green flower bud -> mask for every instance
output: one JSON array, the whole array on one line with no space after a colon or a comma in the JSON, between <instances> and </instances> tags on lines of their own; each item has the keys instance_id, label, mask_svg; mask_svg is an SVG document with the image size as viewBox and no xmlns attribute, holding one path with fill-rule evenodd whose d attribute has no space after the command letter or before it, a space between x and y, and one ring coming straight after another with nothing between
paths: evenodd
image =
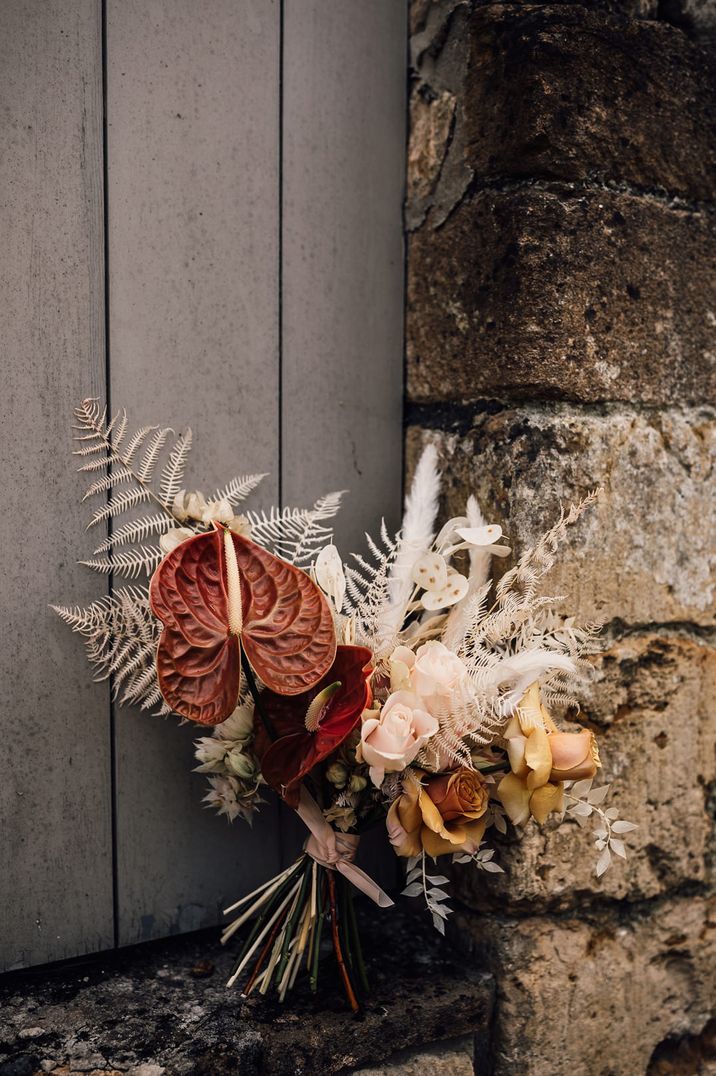
<instances>
[{"instance_id":1,"label":"green flower bud","mask_svg":"<svg viewBox=\"0 0 716 1076\"><path fill-rule=\"evenodd\" d=\"M336 761L329 766L326 772L327 780L332 784L338 788L344 788L348 780L348 769L341 763Z\"/></svg>"},{"instance_id":2,"label":"green flower bud","mask_svg":"<svg viewBox=\"0 0 716 1076\"><path fill-rule=\"evenodd\" d=\"M228 770L233 773L239 778L245 781L251 780L255 777L256 771L254 760L249 756L242 752L239 747L235 747L226 755L226 765Z\"/></svg>"}]
</instances>

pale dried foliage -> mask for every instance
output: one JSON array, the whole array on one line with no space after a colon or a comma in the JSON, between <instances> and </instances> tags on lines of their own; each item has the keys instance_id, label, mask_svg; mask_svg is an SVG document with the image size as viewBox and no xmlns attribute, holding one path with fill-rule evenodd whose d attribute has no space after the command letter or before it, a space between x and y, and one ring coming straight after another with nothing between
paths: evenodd
<instances>
[{"instance_id":1,"label":"pale dried foliage","mask_svg":"<svg viewBox=\"0 0 716 1076\"><path fill-rule=\"evenodd\" d=\"M470 565L465 596L451 608L426 613L420 606L411 573L418 558L432 551L440 553L448 563L455 550L466 547L457 536L459 527L478 528L487 526L474 496L469 497L464 516L447 522L435 539L434 532L439 486L435 449L429 445L418 465L406 506L402 530L392 538L383 524L379 542L368 538L371 560L355 556L356 566L346 569L348 584L345 616L351 627L343 633L373 650L378 671L385 671L390 654L399 644L415 649L427 639L438 639L459 656L468 671L468 688L455 694L437 714L440 729L418 756L418 764L435 769L437 759L470 766L472 749L493 743L529 684L540 679L547 702L574 704L576 689L591 668L583 656L591 644L595 628L579 625L559 612L560 598L540 594L540 583L556 562L558 551L570 528L595 501L600 491L589 493L582 501L561 512L558 520L493 587L490 577L491 554L478 546L469 548Z\"/></svg>"},{"instance_id":2,"label":"pale dried foliage","mask_svg":"<svg viewBox=\"0 0 716 1076\"><path fill-rule=\"evenodd\" d=\"M110 679L113 696L122 703L139 705L143 710L157 707L160 714L170 713L160 694L156 676L155 653L162 625L151 614L147 585L115 588L114 577L137 579L150 576L164 555L158 540L178 526L197 534L205 532L211 524L177 515L175 500L181 493L193 439L190 428L177 436L170 427L142 426L129 435L127 411L121 410L109 419L106 410L97 399L86 399L74 410L75 454L81 460L79 471L93 476L82 501L100 500L91 513L87 530L105 523L109 532L97 545L93 557L80 563L110 578L110 594L86 607L52 606L68 625L84 637L88 658L99 679ZM341 493L332 493L320 498L310 509L287 508L245 512L245 519L253 540L294 564L304 568L331 539L332 531L325 525L339 510ZM260 484L265 474L247 474L233 477L207 499L211 502L226 502L235 510ZM241 698L247 688L242 676Z\"/></svg>"}]
</instances>

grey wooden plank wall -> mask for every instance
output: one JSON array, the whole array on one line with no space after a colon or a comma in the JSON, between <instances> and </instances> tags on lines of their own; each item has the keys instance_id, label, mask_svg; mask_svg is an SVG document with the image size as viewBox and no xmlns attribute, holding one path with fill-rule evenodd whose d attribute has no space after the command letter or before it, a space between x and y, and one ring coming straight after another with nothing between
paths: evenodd
<instances>
[{"instance_id":1,"label":"grey wooden plank wall","mask_svg":"<svg viewBox=\"0 0 716 1076\"><path fill-rule=\"evenodd\" d=\"M110 706L106 687L90 683L79 639L45 611L48 600L89 600L107 589L101 578L74 565L91 548L78 503L81 486L70 465L70 409L84 394L107 395L111 406L127 406L133 421L193 426L196 439L188 482L208 490L235 472L269 471L259 503L304 503L330 488L350 489L346 512L336 531L342 548L354 547L384 512L398 520L401 476L403 151L405 122L404 0L214 0L206 6L183 0L93 0L7 0L0 8L0 99L2 103L0 317L3 369L1 448L5 463L2 549L14 551L3 575L4 636L0 725L6 749L0 759L0 969L20 967L217 923L222 904L276 867L284 853L273 807L250 829L200 810L205 781L190 773L195 729Z\"/></svg>"}]
</instances>

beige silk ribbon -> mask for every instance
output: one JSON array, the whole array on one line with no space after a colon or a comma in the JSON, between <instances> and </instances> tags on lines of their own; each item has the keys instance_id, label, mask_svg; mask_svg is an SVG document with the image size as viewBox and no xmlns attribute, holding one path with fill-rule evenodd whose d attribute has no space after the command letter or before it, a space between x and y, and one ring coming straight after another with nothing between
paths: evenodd
<instances>
[{"instance_id":1,"label":"beige silk ribbon","mask_svg":"<svg viewBox=\"0 0 716 1076\"><path fill-rule=\"evenodd\" d=\"M353 863L360 838L353 834L345 834L335 831L325 819L317 803L308 790L302 785L300 789L299 805L296 809L299 816L310 831L305 847L306 852L318 863L325 868L337 870L358 889L383 909L394 905L390 898L373 879Z\"/></svg>"}]
</instances>

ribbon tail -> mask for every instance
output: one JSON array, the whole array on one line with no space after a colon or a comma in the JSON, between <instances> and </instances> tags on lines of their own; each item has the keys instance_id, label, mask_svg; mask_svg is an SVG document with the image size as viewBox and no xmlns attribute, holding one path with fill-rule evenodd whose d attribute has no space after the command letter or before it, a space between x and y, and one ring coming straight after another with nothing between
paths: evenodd
<instances>
[{"instance_id":1,"label":"ribbon tail","mask_svg":"<svg viewBox=\"0 0 716 1076\"><path fill-rule=\"evenodd\" d=\"M338 871L360 891L375 902L379 907L384 908L392 907L395 903L368 874L354 864L341 859L336 865Z\"/></svg>"},{"instance_id":2,"label":"ribbon tail","mask_svg":"<svg viewBox=\"0 0 716 1076\"><path fill-rule=\"evenodd\" d=\"M329 869L336 869L358 889L372 900L380 907L385 908L393 906L393 901L372 878L349 860L336 854L336 833L325 819L317 803L305 786L301 785L297 813L309 830L318 847L313 857Z\"/></svg>"}]
</instances>

